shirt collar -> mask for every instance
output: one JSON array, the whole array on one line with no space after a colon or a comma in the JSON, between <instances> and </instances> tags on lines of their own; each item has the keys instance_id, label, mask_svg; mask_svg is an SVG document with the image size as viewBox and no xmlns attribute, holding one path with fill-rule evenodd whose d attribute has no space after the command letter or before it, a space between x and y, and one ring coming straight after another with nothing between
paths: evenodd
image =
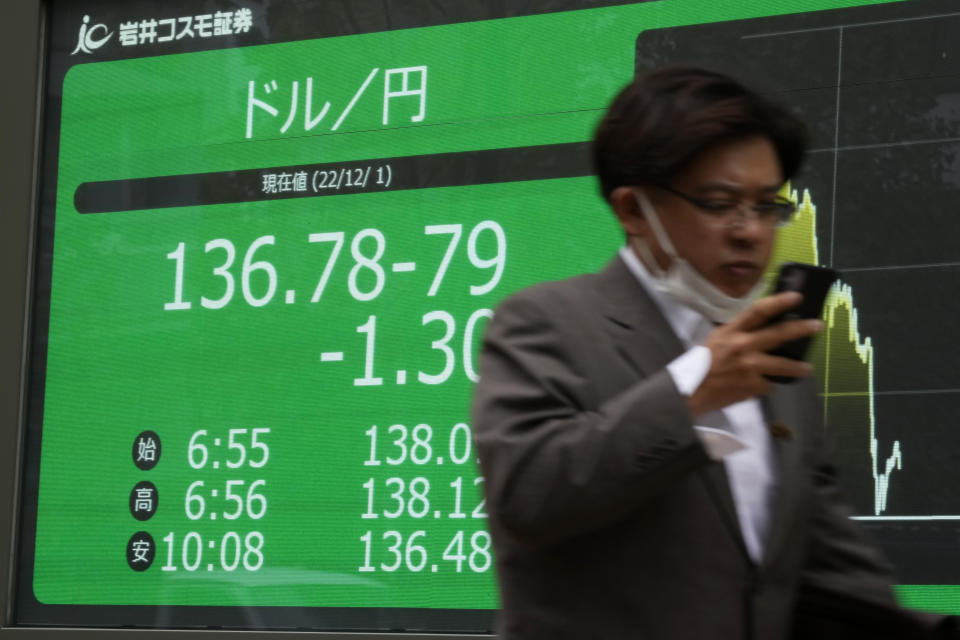
<instances>
[{"instance_id":1,"label":"shirt collar","mask_svg":"<svg viewBox=\"0 0 960 640\"><path fill-rule=\"evenodd\" d=\"M619 255L629 269L634 275L660 310L675 333L688 348L697 344L704 338L703 331L706 323L711 329L713 325L700 313L678 302L661 291L658 286L655 278L629 246L624 246L619 250Z\"/></svg>"}]
</instances>

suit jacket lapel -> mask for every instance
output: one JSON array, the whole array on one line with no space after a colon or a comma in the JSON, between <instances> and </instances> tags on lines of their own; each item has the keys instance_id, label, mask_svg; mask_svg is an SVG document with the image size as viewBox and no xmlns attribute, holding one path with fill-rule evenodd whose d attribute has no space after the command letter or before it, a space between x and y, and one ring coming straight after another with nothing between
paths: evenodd
<instances>
[{"instance_id":1,"label":"suit jacket lapel","mask_svg":"<svg viewBox=\"0 0 960 640\"><path fill-rule=\"evenodd\" d=\"M654 375L686 350L659 308L635 276L618 255L598 275L598 292L603 314L608 319L608 331L615 347L630 367L641 376ZM725 468L722 462L713 462L699 472L709 495L726 527L748 561L749 557L746 550Z\"/></svg>"},{"instance_id":2,"label":"suit jacket lapel","mask_svg":"<svg viewBox=\"0 0 960 640\"><path fill-rule=\"evenodd\" d=\"M716 461L700 471L700 474L706 489L719 513L724 525L746 562L753 563L745 544L725 466L722 462Z\"/></svg>"},{"instance_id":3,"label":"suit jacket lapel","mask_svg":"<svg viewBox=\"0 0 960 640\"><path fill-rule=\"evenodd\" d=\"M597 291L603 314L608 321L607 329L618 352L622 355L629 366L644 376L652 375L684 352L683 346L658 307L641 284L618 255L598 274Z\"/></svg>"},{"instance_id":4,"label":"suit jacket lapel","mask_svg":"<svg viewBox=\"0 0 960 640\"><path fill-rule=\"evenodd\" d=\"M774 385L774 390L763 402L765 417L774 437L774 446L779 465L778 476L779 481L770 514L770 529L764 553L763 564L768 565L776 558L795 526L794 519L801 479L800 473L800 449L792 432L792 426L789 422L791 416L802 415L793 408L797 397L788 385Z\"/></svg>"}]
</instances>

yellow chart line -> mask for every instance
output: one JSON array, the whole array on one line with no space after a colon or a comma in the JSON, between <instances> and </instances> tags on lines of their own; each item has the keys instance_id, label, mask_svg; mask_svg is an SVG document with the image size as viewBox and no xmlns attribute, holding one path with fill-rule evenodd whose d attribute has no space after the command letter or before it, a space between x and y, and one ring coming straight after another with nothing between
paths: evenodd
<instances>
[{"instance_id":1,"label":"yellow chart line","mask_svg":"<svg viewBox=\"0 0 960 640\"><path fill-rule=\"evenodd\" d=\"M900 440L894 441L890 455L881 460L876 430L874 379L874 353L871 338L860 334L858 312L854 302L853 288L839 280L831 289L826 299L823 319L826 324L824 349L825 355L823 369L823 406L825 424L830 398L858 397L867 399L869 431L869 444L874 490L874 514L879 517L886 509L892 471L902 470L902 454ZM777 240L777 249L771 264L776 268L781 262L790 260L812 264L820 264L816 231L817 211L809 190L804 188L802 195L787 183L782 194L797 204L797 212L791 224L780 231ZM831 347L834 337L852 346L860 365L866 368L867 382L865 391L833 392L831 360L839 355L832 352ZM838 326L841 311L845 312L847 327ZM772 278L772 271L766 275Z\"/></svg>"}]
</instances>

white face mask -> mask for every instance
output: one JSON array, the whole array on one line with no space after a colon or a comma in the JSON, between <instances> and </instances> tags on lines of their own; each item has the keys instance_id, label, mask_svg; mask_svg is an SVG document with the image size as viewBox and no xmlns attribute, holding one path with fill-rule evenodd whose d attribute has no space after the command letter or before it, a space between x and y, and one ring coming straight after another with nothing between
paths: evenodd
<instances>
[{"instance_id":1,"label":"white face mask","mask_svg":"<svg viewBox=\"0 0 960 640\"><path fill-rule=\"evenodd\" d=\"M649 200L641 190L634 190L637 203L649 223L660 246L671 260L669 267L665 270L660 267L643 238L638 238L638 248L644 261L654 276L659 290L679 302L701 313L715 323L726 323L748 307L760 296L766 284L761 278L753 289L745 295L739 298L727 295L706 279L685 259L679 256L659 220Z\"/></svg>"}]
</instances>

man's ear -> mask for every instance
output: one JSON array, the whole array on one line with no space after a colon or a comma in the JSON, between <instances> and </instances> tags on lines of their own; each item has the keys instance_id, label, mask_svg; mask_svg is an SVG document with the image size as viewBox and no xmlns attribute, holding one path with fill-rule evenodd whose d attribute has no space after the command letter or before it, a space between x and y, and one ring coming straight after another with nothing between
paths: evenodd
<instances>
[{"instance_id":1,"label":"man's ear","mask_svg":"<svg viewBox=\"0 0 960 640\"><path fill-rule=\"evenodd\" d=\"M633 187L619 186L612 191L609 198L609 202L622 228L627 235L645 237L649 232L649 226L638 204Z\"/></svg>"}]
</instances>

